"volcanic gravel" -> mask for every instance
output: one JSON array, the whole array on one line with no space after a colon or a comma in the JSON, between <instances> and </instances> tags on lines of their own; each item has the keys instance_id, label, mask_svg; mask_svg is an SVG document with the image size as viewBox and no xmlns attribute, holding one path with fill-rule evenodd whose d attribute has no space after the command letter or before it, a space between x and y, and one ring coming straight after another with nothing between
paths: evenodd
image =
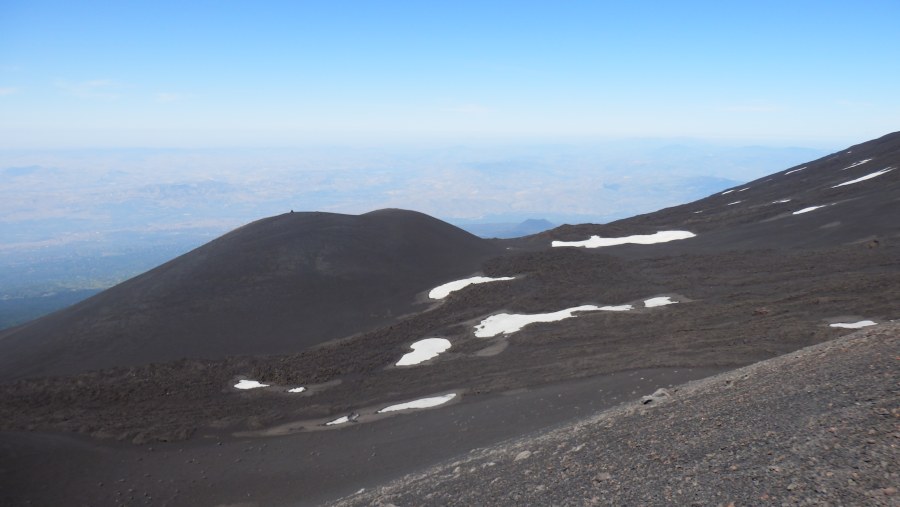
<instances>
[{"instance_id":1,"label":"volcanic gravel","mask_svg":"<svg viewBox=\"0 0 900 507\"><path fill-rule=\"evenodd\" d=\"M345 499L334 505L890 505L900 504L900 326L895 322L676 388L658 391L655 396L607 410L580 422L553 431L470 453L466 458L444 464Z\"/></svg>"}]
</instances>

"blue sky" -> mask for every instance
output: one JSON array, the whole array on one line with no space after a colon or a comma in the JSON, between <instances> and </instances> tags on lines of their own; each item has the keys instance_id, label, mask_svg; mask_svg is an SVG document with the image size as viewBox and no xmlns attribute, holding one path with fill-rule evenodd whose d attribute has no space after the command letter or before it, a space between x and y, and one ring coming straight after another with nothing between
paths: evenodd
<instances>
[{"instance_id":1,"label":"blue sky","mask_svg":"<svg viewBox=\"0 0 900 507\"><path fill-rule=\"evenodd\" d=\"M689 137L752 140L770 143L857 143L898 129L900 114L900 70L896 53L900 45L900 3L895 0L850 2L672 2L654 1L604 2L366 2L82 1L0 0L0 148L292 146L313 143L402 143L531 140L588 140L601 137Z\"/></svg>"}]
</instances>

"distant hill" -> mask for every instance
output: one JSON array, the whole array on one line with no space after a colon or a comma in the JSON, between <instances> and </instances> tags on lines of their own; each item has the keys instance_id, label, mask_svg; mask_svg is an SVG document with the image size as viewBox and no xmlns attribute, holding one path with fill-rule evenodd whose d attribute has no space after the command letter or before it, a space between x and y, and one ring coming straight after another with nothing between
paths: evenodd
<instances>
[{"instance_id":1,"label":"distant hill","mask_svg":"<svg viewBox=\"0 0 900 507\"><path fill-rule=\"evenodd\" d=\"M445 281L477 270L483 260L500 252L497 246L422 213L398 210L381 210L357 216L313 212L285 214L251 223L182 256L60 312L0 333L0 377L7 379L35 375L56 375L116 366L127 366L185 358L219 358L237 354L267 354L297 352L317 344L385 324L415 309L416 294Z\"/></svg>"}]
</instances>

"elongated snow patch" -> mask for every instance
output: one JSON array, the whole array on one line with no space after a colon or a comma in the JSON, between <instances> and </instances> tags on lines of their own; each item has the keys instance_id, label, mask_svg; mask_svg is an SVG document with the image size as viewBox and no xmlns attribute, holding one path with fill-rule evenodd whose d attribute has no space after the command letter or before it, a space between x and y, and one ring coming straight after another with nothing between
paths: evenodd
<instances>
[{"instance_id":1,"label":"elongated snow patch","mask_svg":"<svg viewBox=\"0 0 900 507\"><path fill-rule=\"evenodd\" d=\"M648 299L643 302L646 308L662 306L679 303L677 301L673 301L671 298L666 296L667 297L657 297Z\"/></svg>"},{"instance_id":2,"label":"elongated snow patch","mask_svg":"<svg viewBox=\"0 0 900 507\"><path fill-rule=\"evenodd\" d=\"M377 413L383 413L411 409L418 409L429 408L437 406L447 402L456 397L456 393L451 393L445 395L420 399L404 403L389 406L377 411Z\"/></svg>"},{"instance_id":3,"label":"elongated snow patch","mask_svg":"<svg viewBox=\"0 0 900 507\"><path fill-rule=\"evenodd\" d=\"M307 390L306 389L305 387L296 387L298 388L293 388L288 390L289 393L301 393Z\"/></svg>"},{"instance_id":4,"label":"elongated snow patch","mask_svg":"<svg viewBox=\"0 0 900 507\"><path fill-rule=\"evenodd\" d=\"M489 277L477 276L466 279L449 282L432 289L429 293L429 297L432 299L442 299L449 295L452 292L459 290L472 284L477 284L498 281L514 280L514 277L499 277L495 278Z\"/></svg>"},{"instance_id":5,"label":"elongated snow patch","mask_svg":"<svg viewBox=\"0 0 900 507\"><path fill-rule=\"evenodd\" d=\"M540 322L554 322L573 317L575 312L594 311L602 309L594 305L584 305L550 313L536 314L512 314L502 313L490 316L475 327L475 336L485 338L492 337L502 334L511 334L520 330L527 325ZM620 307L605 307L612 311L622 311L614 308Z\"/></svg>"},{"instance_id":6,"label":"elongated snow patch","mask_svg":"<svg viewBox=\"0 0 900 507\"><path fill-rule=\"evenodd\" d=\"M871 179L884 174L893 170L895 168L891 167L860 177L856 179L852 180L833 186L832 188L836 188L847 185L858 183L866 180Z\"/></svg>"},{"instance_id":7,"label":"elongated snow patch","mask_svg":"<svg viewBox=\"0 0 900 507\"><path fill-rule=\"evenodd\" d=\"M627 244L651 244L660 243L691 238L697 236L693 233L688 231L661 231L648 235L635 235L617 238L605 238L595 235L586 240L580 241L552 241L552 247L564 247L568 246L577 247L594 248Z\"/></svg>"},{"instance_id":8,"label":"elongated snow patch","mask_svg":"<svg viewBox=\"0 0 900 507\"><path fill-rule=\"evenodd\" d=\"M342 424L349 422L349 417L347 416L343 416L341 417L325 423L326 426L330 426Z\"/></svg>"},{"instance_id":9,"label":"elongated snow patch","mask_svg":"<svg viewBox=\"0 0 900 507\"><path fill-rule=\"evenodd\" d=\"M263 384L255 380L241 380L236 384L234 386L235 388L244 390L264 387L268 387L268 384Z\"/></svg>"},{"instance_id":10,"label":"elongated snow patch","mask_svg":"<svg viewBox=\"0 0 900 507\"><path fill-rule=\"evenodd\" d=\"M599 308L600 311L612 311L614 312L629 311L633 309L633 305L629 305L625 305L609 306L604 306Z\"/></svg>"},{"instance_id":11,"label":"elongated snow patch","mask_svg":"<svg viewBox=\"0 0 900 507\"><path fill-rule=\"evenodd\" d=\"M806 170L806 166L804 166L797 169L792 170L788 171L785 173L783 174L787 175L804 170L805 168Z\"/></svg>"},{"instance_id":12,"label":"elongated snow patch","mask_svg":"<svg viewBox=\"0 0 900 507\"><path fill-rule=\"evenodd\" d=\"M441 353L447 350L451 347L451 342L443 338L427 338L416 342L411 345L413 351L404 355L395 365L400 366L415 365L435 357Z\"/></svg>"},{"instance_id":13,"label":"elongated snow patch","mask_svg":"<svg viewBox=\"0 0 900 507\"><path fill-rule=\"evenodd\" d=\"M817 206L813 206L801 209L801 210L795 211L791 214L795 215L802 214L813 211L817 209L824 207L828 205L821 205Z\"/></svg>"},{"instance_id":14,"label":"elongated snow patch","mask_svg":"<svg viewBox=\"0 0 900 507\"><path fill-rule=\"evenodd\" d=\"M866 159L859 161L856 162L848 166L841 170L845 170L853 168L866 163L874 159L869 158L871 159Z\"/></svg>"},{"instance_id":15,"label":"elongated snow patch","mask_svg":"<svg viewBox=\"0 0 900 507\"><path fill-rule=\"evenodd\" d=\"M864 320L853 323L836 323L830 324L830 327L838 328L855 329L876 325L877 323L873 321L869 320Z\"/></svg>"}]
</instances>

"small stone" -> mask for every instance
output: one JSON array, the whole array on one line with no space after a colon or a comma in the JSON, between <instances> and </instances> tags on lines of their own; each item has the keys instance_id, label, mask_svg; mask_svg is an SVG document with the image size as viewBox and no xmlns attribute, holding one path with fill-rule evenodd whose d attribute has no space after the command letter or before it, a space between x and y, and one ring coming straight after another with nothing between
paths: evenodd
<instances>
[{"instance_id":1,"label":"small stone","mask_svg":"<svg viewBox=\"0 0 900 507\"><path fill-rule=\"evenodd\" d=\"M611 479L611 474L607 472L601 472L594 477L594 482L602 482L607 481Z\"/></svg>"},{"instance_id":2,"label":"small stone","mask_svg":"<svg viewBox=\"0 0 900 507\"><path fill-rule=\"evenodd\" d=\"M531 452L526 450L519 453L518 453L514 459L514 461L518 461L526 459L530 457L532 453Z\"/></svg>"}]
</instances>

